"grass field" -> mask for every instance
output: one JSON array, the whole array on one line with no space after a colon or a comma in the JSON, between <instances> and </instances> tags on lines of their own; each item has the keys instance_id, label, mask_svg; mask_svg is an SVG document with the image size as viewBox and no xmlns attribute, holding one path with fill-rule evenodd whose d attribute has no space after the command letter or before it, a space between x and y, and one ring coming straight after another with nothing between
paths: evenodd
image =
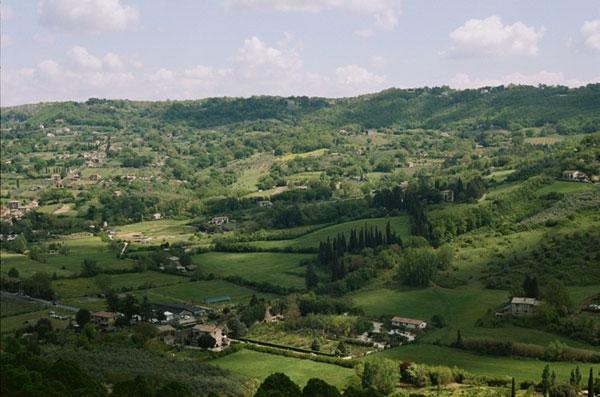
<instances>
[{"instance_id":1,"label":"grass field","mask_svg":"<svg viewBox=\"0 0 600 397\"><path fill-rule=\"evenodd\" d=\"M259 241L249 243L247 244L266 249L289 247L299 248L300 247L318 247L319 243L340 233L346 233L348 238L348 234L351 228L358 229L366 225L369 227L376 226L384 232L386 223L389 221L392 229L402 238L407 237L410 233L409 217L404 215L395 217L365 219L337 224L323 228L291 240Z\"/></svg>"},{"instance_id":2,"label":"grass field","mask_svg":"<svg viewBox=\"0 0 600 397\"><path fill-rule=\"evenodd\" d=\"M140 222L123 226L114 227L117 237L124 240L128 240L132 239L132 235L136 233L142 233L147 237L151 237L155 240L153 244L160 244L163 240L171 242L188 240L193 234L195 230L192 226L186 225L190 220L180 220L166 219L164 220Z\"/></svg>"},{"instance_id":3,"label":"grass field","mask_svg":"<svg viewBox=\"0 0 600 397\"><path fill-rule=\"evenodd\" d=\"M221 280L209 280L184 283L140 291L132 292L139 297L147 295L150 301L155 302L170 302L189 303L203 305L206 298L210 297L228 295L231 299L231 303L248 303L252 295L269 299L272 295L263 293L244 287L240 286Z\"/></svg>"},{"instance_id":4,"label":"grass field","mask_svg":"<svg viewBox=\"0 0 600 397\"><path fill-rule=\"evenodd\" d=\"M572 193L577 193L581 192L597 190L599 188L593 184L589 183L574 182L564 181L557 181L549 185L542 187L536 192L541 195L552 192L565 193L565 194Z\"/></svg>"},{"instance_id":5,"label":"grass field","mask_svg":"<svg viewBox=\"0 0 600 397\"><path fill-rule=\"evenodd\" d=\"M4 251L0 252L0 267L2 273L7 273L11 267L18 269L20 277L27 277L39 272L44 272L51 275L55 273L59 276L70 276L77 274L81 271L81 264L84 259L93 259L97 261L100 266L105 269L126 269L131 268L133 262L129 260L118 259L114 252L110 251L107 244L102 242L99 237L87 237L76 239L68 239L62 240L69 249L68 255L45 255L45 262L40 262L32 260L26 255L11 253Z\"/></svg>"},{"instance_id":6,"label":"grass field","mask_svg":"<svg viewBox=\"0 0 600 397\"><path fill-rule=\"evenodd\" d=\"M111 251L108 244L101 241L99 237L91 236L93 237L87 237L63 240L64 244L68 247L69 251L67 255L47 255L47 265L53 269L49 273L57 272L58 275L72 275L81 272L81 265L84 259L92 259L96 260L99 266L104 269L130 269L134 263L130 260L117 258L115 252Z\"/></svg>"},{"instance_id":7,"label":"grass field","mask_svg":"<svg viewBox=\"0 0 600 397\"><path fill-rule=\"evenodd\" d=\"M282 372L289 376L294 382L303 387L310 378L319 378L340 388L345 387L354 375L354 369L344 368L336 365L316 362L310 360L306 360L269 354L244 349L237 352L209 362L243 376L257 379L261 381L269 375L276 372Z\"/></svg>"},{"instance_id":8,"label":"grass field","mask_svg":"<svg viewBox=\"0 0 600 397\"><path fill-rule=\"evenodd\" d=\"M514 376L517 382L528 380L539 381L545 364L550 364L551 370L556 371L558 381L568 383L570 373L578 364L585 375L589 371L589 367L593 365L596 370L600 369L600 365L584 363L569 363L559 362L548 363L539 360L523 359L516 359L505 357L483 356L447 347L421 344L413 344L391 349L373 355L368 357L382 356L400 361L408 361L433 365L456 366L464 369L473 374L506 378Z\"/></svg>"},{"instance_id":9,"label":"grass field","mask_svg":"<svg viewBox=\"0 0 600 397\"><path fill-rule=\"evenodd\" d=\"M3 296L0 300L0 317L6 317L37 311L43 308L43 305L35 302L26 301L21 299L15 299L7 296Z\"/></svg>"},{"instance_id":10,"label":"grass field","mask_svg":"<svg viewBox=\"0 0 600 397\"><path fill-rule=\"evenodd\" d=\"M305 254L277 253L235 253L211 252L193 256L193 261L198 265L200 270L206 274L213 274L221 276L238 276L248 280L260 282L263 281L287 287L295 287L300 288L304 287L304 276L305 268L299 264L304 260L311 258L313 255Z\"/></svg>"},{"instance_id":11,"label":"grass field","mask_svg":"<svg viewBox=\"0 0 600 397\"><path fill-rule=\"evenodd\" d=\"M181 276L148 271L141 273L129 273L114 275L107 275L111 288L117 291L121 291L141 288L145 289L180 283L189 282L189 279ZM96 284L97 277L89 278L64 279L52 281L52 287L60 299L97 295L100 292Z\"/></svg>"}]
</instances>

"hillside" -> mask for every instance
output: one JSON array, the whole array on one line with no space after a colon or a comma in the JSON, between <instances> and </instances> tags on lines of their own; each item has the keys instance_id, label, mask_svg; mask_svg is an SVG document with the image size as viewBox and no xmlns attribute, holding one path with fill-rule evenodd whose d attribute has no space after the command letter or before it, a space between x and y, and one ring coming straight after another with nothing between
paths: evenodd
<instances>
[{"instance_id":1,"label":"hillside","mask_svg":"<svg viewBox=\"0 0 600 397\"><path fill-rule=\"evenodd\" d=\"M222 395L249 395L270 373L284 371L301 387L317 376L341 389L362 383L359 375L372 365L389 365L402 371L402 387L424 396L457 390L492 396L508 392L512 376L533 392L547 363L560 383L568 383L572 371L597 367L600 350L600 250L600 83L579 88L514 86L461 90L447 88L393 89L354 98L261 97L152 102L96 99L1 108L1 265L3 349L38 349L49 372L62 358L108 385L147 376L156 390L173 382L187 389ZM86 312L120 313L109 328L97 319L74 331L73 327ZM244 342L216 346L219 335L209 338L190 335L194 324ZM512 298L530 299L527 316L518 312ZM35 346L14 340L10 336L33 335Z\"/></svg>"}]
</instances>

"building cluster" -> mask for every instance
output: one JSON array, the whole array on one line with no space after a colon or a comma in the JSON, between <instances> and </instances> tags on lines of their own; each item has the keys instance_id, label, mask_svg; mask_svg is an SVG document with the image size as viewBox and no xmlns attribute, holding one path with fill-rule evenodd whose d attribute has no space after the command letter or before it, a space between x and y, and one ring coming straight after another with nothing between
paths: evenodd
<instances>
[{"instance_id":1,"label":"building cluster","mask_svg":"<svg viewBox=\"0 0 600 397\"><path fill-rule=\"evenodd\" d=\"M162 303L152 305L152 318L145 321L156 325L159 339L169 345L180 345L193 346L217 350L221 350L230 344L227 334L228 330L226 325L208 322L208 313L213 310L207 307L175 303ZM98 329L105 332L115 331L118 320L124 317L123 314L107 311L98 311L91 314L91 323ZM207 335L214 340L212 347L206 344ZM137 315L132 317L132 322L142 321L141 317Z\"/></svg>"},{"instance_id":2,"label":"building cluster","mask_svg":"<svg viewBox=\"0 0 600 397\"><path fill-rule=\"evenodd\" d=\"M562 178L566 180L581 182L590 182L590 180L588 176L584 173L580 171L576 170L564 170L562 174Z\"/></svg>"},{"instance_id":3,"label":"building cluster","mask_svg":"<svg viewBox=\"0 0 600 397\"><path fill-rule=\"evenodd\" d=\"M0 216L2 220L10 221L13 219L20 219L28 212L35 209L39 206L37 201L34 200L26 204L22 204L19 200L9 200L6 205L0 208Z\"/></svg>"}]
</instances>

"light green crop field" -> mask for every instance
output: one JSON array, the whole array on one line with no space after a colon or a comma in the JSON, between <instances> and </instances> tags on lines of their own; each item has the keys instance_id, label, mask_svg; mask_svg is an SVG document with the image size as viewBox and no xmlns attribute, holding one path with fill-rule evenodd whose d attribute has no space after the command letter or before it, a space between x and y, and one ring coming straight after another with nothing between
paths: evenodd
<instances>
[{"instance_id":1,"label":"light green crop field","mask_svg":"<svg viewBox=\"0 0 600 397\"><path fill-rule=\"evenodd\" d=\"M326 227L291 240L263 241L259 241L248 243L250 245L266 249L273 248L292 247L296 248L301 247L318 247L319 242L326 240L328 237L332 238L336 236L340 233L346 233L346 238L350 237L348 234L351 229L359 229L364 226L373 227L377 226L381 231L385 230L386 223L389 221L392 229L400 238L407 238L410 234L410 223L407 215L385 218L377 218L365 219L342 223Z\"/></svg>"},{"instance_id":2,"label":"light green crop field","mask_svg":"<svg viewBox=\"0 0 600 397\"><path fill-rule=\"evenodd\" d=\"M314 255L306 254L280 253L238 253L210 252L193 256L193 260L204 274L213 274L221 276L238 276L248 280L260 282L263 281L287 287L295 287L300 288L304 287L304 275L305 271L304 267L300 264L303 260L312 258Z\"/></svg>"},{"instance_id":3,"label":"light green crop field","mask_svg":"<svg viewBox=\"0 0 600 397\"><path fill-rule=\"evenodd\" d=\"M371 355L367 359L380 356L400 361L407 361L433 365L456 366L464 369L473 374L506 378L514 376L517 383L524 380L539 381L544 367L548 363L552 371L556 372L558 381L568 383L570 372L578 365L585 375L592 365L596 370L600 369L600 365L585 363L546 362L537 360L479 355L464 351L447 347L421 344L412 344L391 349Z\"/></svg>"},{"instance_id":4,"label":"light green crop field","mask_svg":"<svg viewBox=\"0 0 600 397\"><path fill-rule=\"evenodd\" d=\"M221 280L204 280L200 281L190 282L144 290L134 291L133 293L141 298L146 294L151 302L172 302L187 303L203 305L206 298L218 296L229 296L232 301L223 303L220 305L243 303L247 303L253 295L267 299L270 299L273 295L259 292L252 289L240 286Z\"/></svg>"},{"instance_id":5,"label":"light green crop field","mask_svg":"<svg viewBox=\"0 0 600 397\"><path fill-rule=\"evenodd\" d=\"M319 378L340 388L347 386L354 374L354 370L331 364L316 362L310 360L287 357L259 352L244 349L235 353L210 361L210 363L229 370L240 375L257 379L261 381L269 375L276 372L281 372L286 374L296 383L302 388L310 378Z\"/></svg>"},{"instance_id":6,"label":"light green crop field","mask_svg":"<svg viewBox=\"0 0 600 397\"><path fill-rule=\"evenodd\" d=\"M552 192L563 193L576 193L588 191L598 190L598 187L593 184L589 183L574 182L564 181L557 181L549 185L542 187L536 192L541 195Z\"/></svg>"},{"instance_id":7,"label":"light green crop field","mask_svg":"<svg viewBox=\"0 0 600 397\"><path fill-rule=\"evenodd\" d=\"M180 220L167 219L156 221L152 220L121 226L114 227L117 237L118 237L124 240L128 240L132 239L132 234L137 233L143 233L145 236L154 238L154 244L158 244L163 240L169 241L186 240L195 232L194 227L187 225L190 220Z\"/></svg>"},{"instance_id":8,"label":"light green crop field","mask_svg":"<svg viewBox=\"0 0 600 397\"><path fill-rule=\"evenodd\" d=\"M146 289L185 282L189 283L189 278L163 273L149 271L141 273L128 273L122 274L101 276L107 278L110 283L110 287L117 291L136 289ZM52 286L59 299L96 295L100 292L96 283L98 276L87 278L63 279L53 281Z\"/></svg>"}]
</instances>

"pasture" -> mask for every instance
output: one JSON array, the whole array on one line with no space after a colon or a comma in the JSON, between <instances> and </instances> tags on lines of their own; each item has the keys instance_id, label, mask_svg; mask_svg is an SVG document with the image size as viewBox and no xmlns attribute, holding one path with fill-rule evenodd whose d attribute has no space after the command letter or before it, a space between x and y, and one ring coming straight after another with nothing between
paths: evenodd
<instances>
[{"instance_id":1,"label":"pasture","mask_svg":"<svg viewBox=\"0 0 600 397\"><path fill-rule=\"evenodd\" d=\"M574 182L566 181L557 181L549 185L544 186L537 191L538 194L541 195L553 192L567 194L572 193L576 193L589 191L598 190L598 187L593 184L589 183Z\"/></svg>"},{"instance_id":2,"label":"pasture","mask_svg":"<svg viewBox=\"0 0 600 397\"><path fill-rule=\"evenodd\" d=\"M86 278L65 279L53 280L52 287L55 291L59 299L98 295L101 292L97 284L100 276L108 286L114 290L120 292L142 289L146 289L185 282L189 282L189 279L185 277L163 273L148 271L141 273L129 273L113 275L105 275Z\"/></svg>"},{"instance_id":3,"label":"pasture","mask_svg":"<svg viewBox=\"0 0 600 397\"><path fill-rule=\"evenodd\" d=\"M119 239L127 240L131 240L135 234L141 233L146 237L151 237L156 245L166 240L170 242L188 240L193 234L195 230L192 226L186 225L190 220L184 220L164 219L166 220L148 221L140 222L114 228L116 234Z\"/></svg>"},{"instance_id":4,"label":"pasture","mask_svg":"<svg viewBox=\"0 0 600 397\"><path fill-rule=\"evenodd\" d=\"M13 298L8 296L3 295L0 300L0 317L7 317L41 310L44 306L36 302Z\"/></svg>"},{"instance_id":5,"label":"pasture","mask_svg":"<svg viewBox=\"0 0 600 397\"><path fill-rule=\"evenodd\" d=\"M353 369L341 367L336 365L317 362L309 360L282 356L243 349L235 353L210 361L210 363L229 370L245 377L257 379L261 381L269 375L276 372L282 372L289 376L289 377L302 388L310 378L319 378L342 389L349 384L355 373Z\"/></svg>"},{"instance_id":6,"label":"pasture","mask_svg":"<svg viewBox=\"0 0 600 397\"><path fill-rule=\"evenodd\" d=\"M410 344L376 353L368 358L379 356L399 361L407 361L432 365L454 366L462 368L473 374L478 375L507 378L514 376L517 383L526 380L539 381L544 367L548 363L552 371L556 372L558 381L568 383L570 373L578 364L585 375L592 365L596 370L600 369L600 365L587 363L545 362L540 360L522 359L479 355L464 351L447 347L424 344Z\"/></svg>"},{"instance_id":7,"label":"pasture","mask_svg":"<svg viewBox=\"0 0 600 397\"><path fill-rule=\"evenodd\" d=\"M187 303L199 305L203 305L206 298L225 295L230 297L232 301L216 305L222 305L243 303L246 304L253 295L267 299L271 299L272 295L256 291L252 289L240 286L221 280L204 280L200 281L190 282L142 290L132 292L140 298L146 295L151 302L170 302Z\"/></svg>"},{"instance_id":8,"label":"pasture","mask_svg":"<svg viewBox=\"0 0 600 397\"><path fill-rule=\"evenodd\" d=\"M28 325L33 325L41 318L48 318L48 314L50 310L54 311L59 314L67 316L73 316L73 313L54 308L48 308L46 309L29 312L11 316L0 318L0 333L4 334L13 332ZM68 320L50 319L54 328L65 328L68 324Z\"/></svg>"},{"instance_id":9,"label":"pasture","mask_svg":"<svg viewBox=\"0 0 600 397\"><path fill-rule=\"evenodd\" d=\"M240 253L210 252L192 256L193 262L197 264L201 272L205 274L213 274L221 277L228 276L238 276L247 280L259 282L266 282L287 287L304 288L304 274L305 270L301 263L302 261L312 258L313 255L307 254L277 253L265 252L267 253Z\"/></svg>"}]
</instances>

